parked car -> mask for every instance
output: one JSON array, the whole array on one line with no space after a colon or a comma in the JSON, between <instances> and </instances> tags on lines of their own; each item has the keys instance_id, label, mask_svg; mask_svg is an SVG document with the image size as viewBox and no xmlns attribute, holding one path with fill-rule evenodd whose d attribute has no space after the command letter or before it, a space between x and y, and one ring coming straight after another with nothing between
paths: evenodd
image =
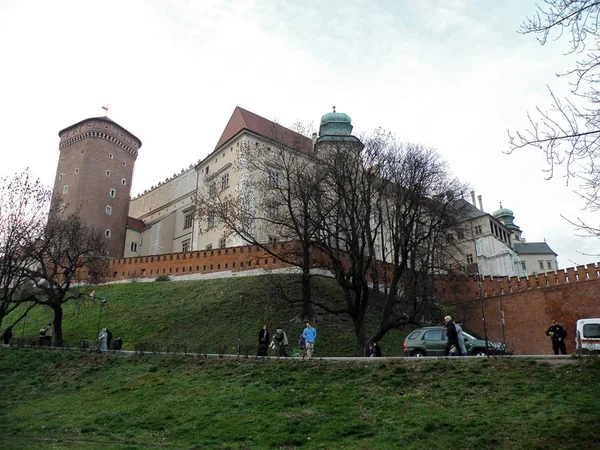
<instances>
[{"instance_id":1,"label":"parked car","mask_svg":"<svg viewBox=\"0 0 600 450\"><path fill-rule=\"evenodd\" d=\"M587 353L596 353L600 352L600 318L589 318L587 319L579 319L576 324L576 333L575 337L576 353L580 354Z\"/></svg>"},{"instance_id":2,"label":"parked car","mask_svg":"<svg viewBox=\"0 0 600 450\"><path fill-rule=\"evenodd\" d=\"M445 349L447 342L446 331L446 327L440 326L435 327L426 327L417 329L411 332L404 341L404 355L413 357L434 356L445 356ZM485 340L479 339L468 333L463 330L463 336L467 354L473 356L500 355L506 353L505 346L501 343L488 340L488 351L486 354L486 345Z\"/></svg>"}]
</instances>

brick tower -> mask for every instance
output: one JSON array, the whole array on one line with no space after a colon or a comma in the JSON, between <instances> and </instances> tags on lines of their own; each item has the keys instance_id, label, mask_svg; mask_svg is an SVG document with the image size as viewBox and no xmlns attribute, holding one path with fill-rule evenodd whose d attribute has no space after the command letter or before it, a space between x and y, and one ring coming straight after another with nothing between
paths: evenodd
<instances>
[{"instance_id":1,"label":"brick tower","mask_svg":"<svg viewBox=\"0 0 600 450\"><path fill-rule=\"evenodd\" d=\"M124 251L127 215L129 209L131 185L135 162L142 143L138 138L107 117L96 117L81 121L64 129L59 132L60 142L59 146L60 156L54 186L54 195L62 198L64 216L78 211L88 224L101 230L107 240L107 249L110 257L121 258Z\"/></svg>"}]
</instances>

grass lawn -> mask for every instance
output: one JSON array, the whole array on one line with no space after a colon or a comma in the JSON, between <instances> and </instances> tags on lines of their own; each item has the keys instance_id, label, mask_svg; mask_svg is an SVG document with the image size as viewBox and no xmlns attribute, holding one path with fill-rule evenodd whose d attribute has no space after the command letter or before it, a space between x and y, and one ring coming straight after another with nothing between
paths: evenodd
<instances>
[{"instance_id":1,"label":"grass lawn","mask_svg":"<svg viewBox=\"0 0 600 450\"><path fill-rule=\"evenodd\" d=\"M598 448L600 429L597 425L600 359L592 358L557 367L529 360L478 358L424 361L407 360L354 362L270 360L222 360L185 356L139 355L128 357L122 355L12 348L1 348L0 353L0 440L3 448L105 448L290 449L297 448L394 449L497 449Z\"/></svg>"}]
</instances>

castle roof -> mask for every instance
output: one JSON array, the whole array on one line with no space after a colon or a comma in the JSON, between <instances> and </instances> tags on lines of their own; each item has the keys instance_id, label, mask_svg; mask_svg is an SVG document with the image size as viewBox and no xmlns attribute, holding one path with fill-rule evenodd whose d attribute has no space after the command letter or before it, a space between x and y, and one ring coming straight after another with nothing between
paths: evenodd
<instances>
[{"instance_id":1,"label":"castle roof","mask_svg":"<svg viewBox=\"0 0 600 450\"><path fill-rule=\"evenodd\" d=\"M550 248L546 242L532 242L530 243L514 243L514 247L517 254L551 254L557 256L557 254Z\"/></svg>"},{"instance_id":2,"label":"castle roof","mask_svg":"<svg viewBox=\"0 0 600 450\"><path fill-rule=\"evenodd\" d=\"M96 117L88 118L74 124L63 129L58 132L59 138L62 133L70 129L78 126L86 122L91 121L103 121L112 124L116 125L125 131L129 134L139 142L139 147L142 147L142 142L139 138L119 124L111 119L105 116Z\"/></svg>"},{"instance_id":3,"label":"castle roof","mask_svg":"<svg viewBox=\"0 0 600 450\"><path fill-rule=\"evenodd\" d=\"M216 150L228 142L242 130L248 130L273 141L281 143L289 147L308 153L312 152L313 148L312 139L302 135L240 107L236 106L232 115L215 147Z\"/></svg>"},{"instance_id":4,"label":"castle roof","mask_svg":"<svg viewBox=\"0 0 600 450\"><path fill-rule=\"evenodd\" d=\"M126 222L126 226L129 228L134 229L139 231L143 230L146 226L146 225L142 220L138 219L128 216Z\"/></svg>"}]
</instances>

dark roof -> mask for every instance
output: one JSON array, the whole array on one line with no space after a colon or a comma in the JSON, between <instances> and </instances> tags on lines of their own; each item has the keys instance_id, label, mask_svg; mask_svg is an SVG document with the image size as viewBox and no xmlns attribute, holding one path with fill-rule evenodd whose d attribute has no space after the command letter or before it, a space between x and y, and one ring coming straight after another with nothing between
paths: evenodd
<instances>
[{"instance_id":1,"label":"dark roof","mask_svg":"<svg viewBox=\"0 0 600 450\"><path fill-rule=\"evenodd\" d=\"M126 222L126 226L129 228L134 229L139 231L143 230L146 226L144 222L142 220L133 218L129 216L128 215Z\"/></svg>"},{"instance_id":2,"label":"dark roof","mask_svg":"<svg viewBox=\"0 0 600 450\"><path fill-rule=\"evenodd\" d=\"M546 242L534 242L530 243L515 243L514 247L517 254L550 254L558 256L548 245Z\"/></svg>"},{"instance_id":3,"label":"dark roof","mask_svg":"<svg viewBox=\"0 0 600 450\"><path fill-rule=\"evenodd\" d=\"M312 139L295 132L278 124L237 106L227 124L218 142L215 147L215 150L219 148L225 144L241 131L245 129L255 133L270 140L281 143L287 146L307 153L312 152L313 148Z\"/></svg>"},{"instance_id":4,"label":"dark roof","mask_svg":"<svg viewBox=\"0 0 600 450\"><path fill-rule=\"evenodd\" d=\"M94 117L83 120L65 128L59 131L59 137L63 132L80 125L88 121L94 120L95 121L103 121L112 124L116 125L128 133L139 142L139 147L143 146L142 145L142 141L132 133L111 119L105 116L98 117Z\"/></svg>"},{"instance_id":5,"label":"dark roof","mask_svg":"<svg viewBox=\"0 0 600 450\"><path fill-rule=\"evenodd\" d=\"M473 219L484 216L489 215L489 214L485 212L480 210L476 207L470 203L463 199L458 199L452 204L452 208L457 211L460 218L464 220L468 220Z\"/></svg>"}]
</instances>

